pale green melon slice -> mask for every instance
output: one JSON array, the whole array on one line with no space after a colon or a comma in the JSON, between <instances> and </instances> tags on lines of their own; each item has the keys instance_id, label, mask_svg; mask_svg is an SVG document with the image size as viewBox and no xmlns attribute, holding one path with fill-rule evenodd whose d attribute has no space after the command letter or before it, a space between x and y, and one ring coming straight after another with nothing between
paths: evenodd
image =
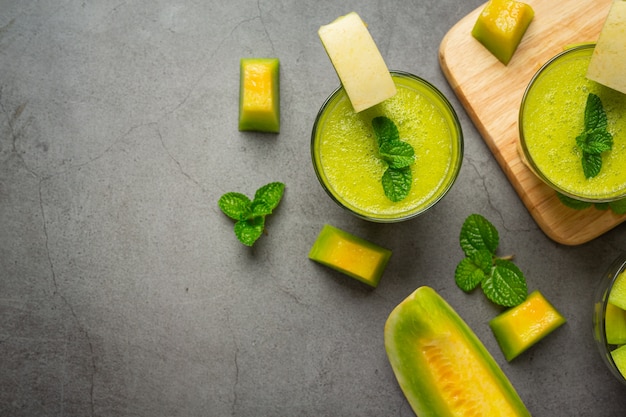
<instances>
[{"instance_id":1,"label":"pale green melon slice","mask_svg":"<svg viewBox=\"0 0 626 417\"><path fill-rule=\"evenodd\" d=\"M605 328L607 343L615 345L624 344L626 343L626 310L620 308L608 302L605 317Z\"/></svg>"},{"instance_id":2,"label":"pale green melon slice","mask_svg":"<svg viewBox=\"0 0 626 417\"><path fill-rule=\"evenodd\" d=\"M626 376L626 345L622 345L622 346L612 351L611 354L612 358L620 372L624 376Z\"/></svg>"},{"instance_id":3,"label":"pale green melon slice","mask_svg":"<svg viewBox=\"0 0 626 417\"><path fill-rule=\"evenodd\" d=\"M626 310L626 271L622 271L616 279L609 295L609 302L622 309Z\"/></svg>"}]
</instances>

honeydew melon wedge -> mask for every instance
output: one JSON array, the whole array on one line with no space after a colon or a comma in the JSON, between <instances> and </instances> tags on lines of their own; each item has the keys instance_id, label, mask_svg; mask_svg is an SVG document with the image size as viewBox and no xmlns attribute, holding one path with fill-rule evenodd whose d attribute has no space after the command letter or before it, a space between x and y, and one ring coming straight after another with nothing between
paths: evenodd
<instances>
[{"instance_id":1,"label":"honeydew melon wedge","mask_svg":"<svg viewBox=\"0 0 626 417\"><path fill-rule=\"evenodd\" d=\"M447 302L431 287L420 287L393 309L386 322L384 332L384 341L387 355L399 385L416 415L420 417L494 417L530 416L529 412L506 376L476 335Z\"/></svg>"},{"instance_id":2,"label":"honeydew melon wedge","mask_svg":"<svg viewBox=\"0 0 626 417\"><path fill-rule=\"evenodd\" d=\"M612 4L600 34L588 68L587 77L592 80L622 93L626 94L626 56L626 1L616 0Z\"/></svg>"},{"instance_id":3,"label":"honeydew melon wedge","mask_svg":"<svg viewBox=\"0 0 626 417\"><path fill-rule=\"evenodd\" d=\"M321 26L318 31L318 35L331 61L353 107L355 112L360 112L377 104L395 95L397 90L386 64L381 54L365 24L357 13L352 12L338 18L329 24Z\"/></svg>"}]
</instances>

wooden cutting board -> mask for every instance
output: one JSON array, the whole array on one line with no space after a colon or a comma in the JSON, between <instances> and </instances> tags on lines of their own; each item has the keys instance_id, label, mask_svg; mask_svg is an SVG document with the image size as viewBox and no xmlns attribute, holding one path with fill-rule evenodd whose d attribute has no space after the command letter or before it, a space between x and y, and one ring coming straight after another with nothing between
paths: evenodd
<instances>
[{"instance_id":1,"label":"wooden cutting board","mask_svg":"<svg viewBox=\"0 0 626 417\"><path fill-rule=\"evenodd\" d=\"M555 193L535 176L523 162L518 153L518 116L521 99L531 78L542 65L566 46L577 43L596 41L609 10L612 0L524 0L535 10L535 16L520 45L508 66L504 66L471 36L471 31L484 5L475 10L460 21L444 36L439 51L439 59L442 70L448 81L529 212L546 235L557 242L568 245L577 245L590 241L626 220L626 215L618 216L609 210L603 211L593 208L582 210L569 209L561 203Z\"/></svg>"}]
</instances>

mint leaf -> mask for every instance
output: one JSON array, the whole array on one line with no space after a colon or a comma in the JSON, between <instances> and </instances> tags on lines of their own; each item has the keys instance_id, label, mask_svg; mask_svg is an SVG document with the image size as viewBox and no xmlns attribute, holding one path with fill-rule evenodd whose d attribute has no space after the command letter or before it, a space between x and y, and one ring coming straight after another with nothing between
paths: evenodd
<instances>
[{"instance_id":1,"label":"mint leaf","mask_svg":"<svg viewBox=\"0 0 626 417\"><path fill-rule=\"evenodd\" d=\"M602 165L602 158L600 154L595 154L583 152L582 160L582 165L584 174L587 179L593 178L598 175L601 169Z\"/></svg>"},{"instance_id":2,"label":"mint leaf","mask_svg":"<svg viewBox=\"0 0 626 417\"><path fill-rule=\"evenodd\" d=\"M603 211L609 210L610 208L610 207L609 203L605 203L607 202L603 203L595 203L596 210L597 209Z\"/></svg>"},{"instance_id":3,"label":"mint leaf","mask_svg":"<svg viewBox=\"0 0 626 417\"><path fill-rule=\"evenodd\" d=\"M462 249L466 256L470 256L474 253L481 250L486 250L494 255L499 244L499 234L495 227L485 218L478 214L471 214L464 222L461 229L460 238L460 244Z\"/></svg>"},{"instance_id":4,"label":"mint leaf","mask_svg":"<svg viewBox=\"0 0 626 417\"><path fill-rule=\"evenodd\" d=\"M457 266L455 270L455 281L458 287L464 291L469 292L473 290L485 279L485 272L469 258L464 258Z\"/></svg>"},{"instance_id":5,"label":"mint leaf","mask_svg":"<svg viewBox=\"0 0 626 417\"><path fill-rule=\"evenodd\" d=\"M379 116L374 118L371 122L380 148L384 143L399 140L399 133L395 123L388 118L383 116Z\"/></svg>"},{"instance_id":6,"label":"mint leaf","mask_svg":"<svg viewBox=\"0 0 626 417\"><path fill-rule=\"evenodd\" d=\"M597 129L596 130L585 132L576 138L577 144L583 152L593 154L599 154L603 152L611 150L613 145L613 137L607 130Z\"/></svg>"},{"instance_id":7,"label":"mint leaf","mask_svg":"<svg viewBox=\"0 0 626 417\"><path fill-rule=\"evenodd\" d=\"M593 203L578 200L562 194L557 192L557 196L561 203L570 208L577 210L582 210L593 206Z\"/></svg>"},{"instance_id":8,"label":"mint leaf","mask_svg":"<svg viewBox=\"0 0 626 417\"><path fill-rule=\"evenodd\" d=\"M497 259L492 274L485 279L482 283L482 288L488 299L501 306L510 307L516 306L525 300L527 295L527 285L523 274L516 265L507 260L501 259Z\"/></svg>"},{"instance_id":9,"label":"mint leaf","mask_svg":"<svg viewBox=\"0 0 626 417\"><path fill-rule=\"evenodd\" d=\"M242 221L238 221L235 225L234 230L235 234L241 243L247 246L252 246L255 242L262 234L264 230L265 217L256 217L251 219Z\"/></svg>"},{"instance_id":10,"label":"mint leaf","mask_svg":"<svg viewBox=\"0 0 626 417\"><path fill-rule=\"evenodd\" d=\"M592 206L599 210L612 210L614 213L619 215L626 214L626 199L623 199L606 203L593 203L577 200L557 192L557 196L561 202L566 206L570 208L578 210L582 210L588 208Z\"/></svg>"},{"instance_id":11,"label":"mint leaf","mask_svg":"<svg viewBox=\"0 0 626 417\"><path fill-rule=\"evenodd\" d=\"M393 141L389 141L384 143L380 146L379 153L382 159L388 162L390 167L397 168L402 168L410 166L414 162L415 154L413 147L408 143L397 140Z\"/></svg>"},{"instance_id":12,"label":"mint leaf","mask_svg":"<svg viewBox=\"0 0 626 417\"><path fill-rule=\"evenodd\" d=\"M601 100L597 95L590 93L587 98L584 114L584 132L576 137L577 146L582 150L582 157L581 161L585 177L589 179L598 175L602 166L602 160L601 153L612 150L613 143L613 137L607 130L608 122L606 113L603 108Z\"/></svg>"},{"instance_id":13,"label":"mint leaf","mask_svg":"<svg viewBox=\"0 0 626 417\"><path fill-rule=\"evenodd\" d=\"M235 235L245 246L252 246L257 239L262 235L265 229L265 219L277 206L282 198L285 187L283 183L278 182L274 182L265 185L258 189L253 200L241 193L231 192L222 195L218 201L218 206L227 216L236 221L234 228Z\"/></svg>"},{"instance_id":14,"label":"mint leaf","mask_svg":"<svg viewBox=\"0 0 626 417\"><path fill-rule=\"evenodd\" d=\"M615 213L619 215L626 214L626 199L623 199L619 200L608 203L611 210Z\"/></svg>"},{"instance_id":15,"label":"mint leaf","mask_svg":"<svg viewBox=\"0 0 626 417\"><path fill-rule=\"evenodd\" d=\"M589 144L592 149L597 153L600 153L612 150L613 144L613 135L606 130L597 129L592 131L592 138Z\"/></svg>"},{"instance_id":16,"label":"mint leaf","mask_svg":"<svg viewBox=\"0 0 626 417\"><path fill-rule=\"evenodd\" d=\"M384 193L391 201L396 202L403 200L407 196L410 191L412 180L412 173L410 167L399 168L388 167L382 177L382 184Z\"/></svg>"},{"instance_id":17,"label":"mint leaf","mask_svg":"<svg viewBox=\"0 0 626 417\"><path fill-rule=\"evenodd\" d=\"M282 198L284 192L285 184L278 182L273 182L263 186L257 190L255 194L254 201L263 201L270 209L270 214L273 209L276 208Z\"/></svg>"},{"instance_id":18,"label":"mint leaf","mask_svg":"<svg viewBox=\"0 0 626 417\"><path fill-rule=\"evenodd\" d=\"M590 93L587 98L584 116L584 125L585 131L590 131L598 129L605 130L608 124L607 117L602 104L601 99L597 95Z\"/></svg>"},{"instance_id":19,"label":"mint leaf","mask_svg":"<svg viewBox=\"0 0 626 417\"><path fill-rule=\"evenodd\" d=\"M247 219L252 219L257 217L266 216L272 213L273 209L273 206L269 204L262 200L255 200L251 204L251 210L250 215Z\"/></svg>"},{"instance_id":20,"label":"mint leaf","mask_svg":"<svg viewBox=\"0 0 626 417\"><path fill-rule=\"evenodd\" d=\"M492 269L495 257L493 253L488 250L482 249L484 250L479 250L471 254L468 258L487 275L491 273L491 269Z\"/></svg>"},{"instance_id":21,"label":"mint leaf","mask_svg":"<svg viewBox=\"0 0 626 417\"><path fill-rule=\"evenodd\" d=\"M388 166L381 179L383 190L386 196L393 202L397 202L403 200L409 193L412 182L412 173L409 166L414 163L415 155L415 151L411 145L399 139L399 133L395 123L385 116L380 116L372 119L372 126L376 135L379 147L379 154L382 159L387 162Z\"/></svg>"},{"instance_id":22,"label":"mint leaf","mask_svg":"<svg viewBox=\"0 0 626 417\"><path fill-rule=\"evenodd\" d=\"M251 202L249 198L241 193L230 192L221 196L218 202L218 205L222 212L232 219L235 220L242 220L247 219L250 213L250 208Z\"/></svg>"}]
</instances>

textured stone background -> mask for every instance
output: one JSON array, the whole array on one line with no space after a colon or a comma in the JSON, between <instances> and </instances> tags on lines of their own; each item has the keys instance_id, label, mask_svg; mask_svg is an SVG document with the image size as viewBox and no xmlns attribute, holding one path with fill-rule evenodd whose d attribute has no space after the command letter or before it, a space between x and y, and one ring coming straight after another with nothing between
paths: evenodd
<instances>
[{"instance_id":1,"label":"textured stone background","mask_svg":"<svg viewBox=\"0 0 626 417\"><path fill-rule=\"evenodd\" d=\"M383 348L383 325L391 309L419 285L432 285L456 308L489 348L535 416L622 416L626 405L625 389L613 380L597 355L591 334L592 291L607 266L626 246L623 226L587 244L569 248L550 241L535 224L460 105L439 69L437 50L443 35L460 19L481 4L482 0L336 2L152 0L148 1L0 0L0 416L408 416L413 415L393 376ZM354 9L365 19L390 68L416 73L442 89L457 109L465 134L465 157L461 175L450 194L428 214L401 225L366 224L342 211L325 195L314 176L309 153L310 131L318 108L339 82L316 34L318 27ZM532 288L541 290L567 317L568 323L513 363L506 363L486 323L500 311L479 293L466 295L453 284L454 268L462 256L457 237L464 218L471 213L481 213L500 229L502 253L514 253ZM308 260L306 255L323 224L329 223L394 250L392 258L379 287L375 291ZM237 132L239 58L249 56L269 56L281 59L282 126L280 135ZM231 220L220 213L216 201L223 192L238 191L249 195L269 181L286 182L284 201L268 221L268 233L250 250L235 240Z\"/></svg>"}]
</instances>

